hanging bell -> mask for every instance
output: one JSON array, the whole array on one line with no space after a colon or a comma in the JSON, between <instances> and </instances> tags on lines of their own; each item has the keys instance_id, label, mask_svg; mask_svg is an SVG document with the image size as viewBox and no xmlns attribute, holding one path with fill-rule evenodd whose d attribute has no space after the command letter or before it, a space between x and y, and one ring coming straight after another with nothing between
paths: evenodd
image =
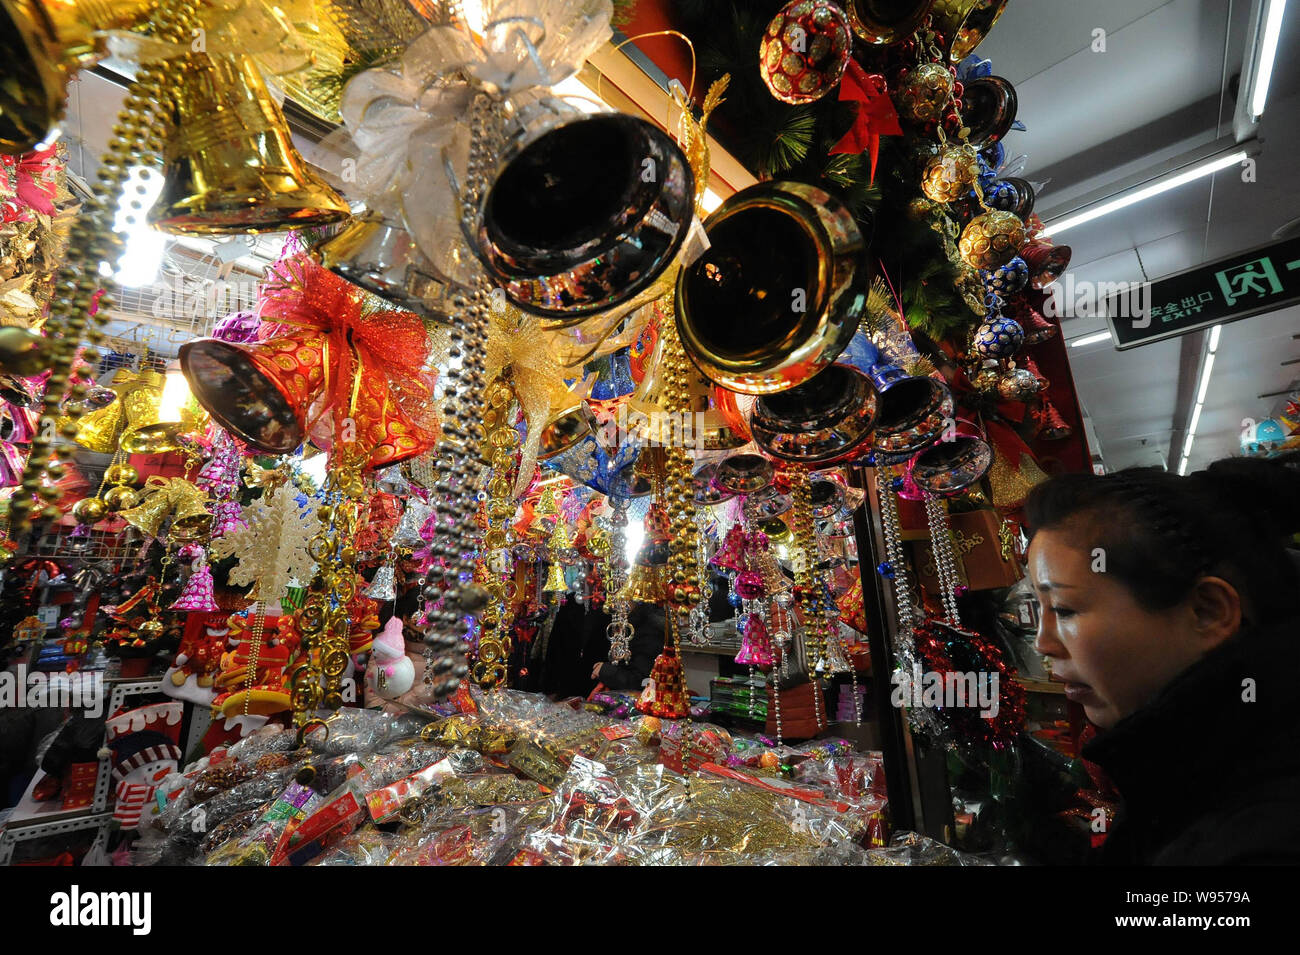
<instances>
[{"instance_id":1,"label":"hanging bell","mask_svg":"<svg viewBox=\"0 0 1300 955\"><path fill-rule=\"evenodd\" d=\"M1010 130L1016 119L1018 108L1018 97L1014 87L1010 82L1000 76L986 76L973 79L964 84L962 118L969 131L968 142L976 146L987 146L1001 141ZM1032 188L1029 192L1029 202L1032 209Z\"/></svg>"},{"instance_id":2,"label":"hanging bell","mask_svg":"<svg viewBox=\"0 0 1300 955\"><path fill-rule=\"evenodd\" d=\"M654 352L646 365L646 373L628 403L629 409L637 414L638 425L633 437L642 442L664 446L681 446L694 451L718 451L735 449L748 443L748 437L734 429L714 399L715 390L708 379L694 366L687 368L687 392L685 396L667 396L667 363L664 356L666 337L661 335L656 340ZM670 397L685 401L685 413L670 413L665 410Z\"/></svg>"},{"instance_id":3,"label":"hanging bell","mask_svg":"<svg viewBox=\"0 0 1300 955\"><path fill-rule=\"evenodd\" d=\"M543 591L550 593L563 593L568 591L568 587L564 573L564 568L557 560L548 564L548 572Z\"/></svg>"},{"instance_id":4,"label":"hanging bell","mask_svg":"<svg viewBox=\"0 0 1300 955\"><path fill-rule=\"evenodd\" d=\"M596 369L597 375L590 392L590 399L596 401L612 401L635 392L636 384L631 377L630 360L626 350L620 350L606 356L598 361Z\"/></svg>"},{"instance_id":5,"label":"hanging bell","mask_svg":"<svg viewBox=\"0 0 1300 955\"><path fill-rule=\"evenodd\" d=\"M1070 246L1057 246L1043 239L1037 239L1023 246L1019 253L1029 267L1031 288L1042 290L1056 281L1066 272L1072 257L1072 251Z\"/></svg>"},{"instance_id":6,"label":"hanging bell","mask_svg":"<svg viewBox=\"0 0 1300 955\"><path fill-rule=\"evenodd\" d=\"M196 541L208 535L214 518L208 509L207 496L203 491L183 479L172 479L169 492L174 509L171 533L172 539L180 541Z\"/></svg>"},{"instance_id":7,"label":"hanging bell","mask_svg":"<svg viewBox=\"0 0 1300 955\"><path fill-rule=\"evenodd\" d=\"M139 506L117 513L120 518L149 538L158 538L162 523L172 506L167 494L155 490Z\"/></svg>"},{"instance_id":8,"label":"hanging bell","mask_svg":"<svg viewBox=\"0 0 1300 955\"><path fill-rule=\"evenodd\" d=\"M363 591L364 595L377 601L393 601L397 598L395 582L395 569L391 563L385 563L377 568L373 580Z\"/></svg>"},{"instance_id":9,"label":"hanging bell","mask_svg":"<svg viewBox=\"0 0 1300 955\"><path fill-rule=\"evenodd\" d=\"M869 380L843 364L835 364L804 383L783 393L760 397L755 403L750 422L755 443L767 453L779 459L804 464L823 463L844 460L866 445L876 420L878 404Z\"/></svg>"},{"instance_id":10,"label":"hanging bell","mask_svg":"<svg viewBox=\"0 0 1300 955\"><path fill-rule=\"evenodd\" d=\"M415 497L408 499L400 521L391 542L393 548L413 549L421 547L424 541L420 533L421 529L433 513L433 506Z\"/></svg>"},{"instance_id":11,"label":"hanging bell","mask_svg":"<svg viewBox=\"0 0 1300 955\"><path fill-rule=\"evenodd\" d=\"M733 454L717 464L713 479L713 486L717 489L733 496L754 494L771 485L775 472L770 461L758 454L751 453Z\"/></svg>"},{"instance_id":12,"label":"hanging bell","mask_svg":"<svg viewBox=\"0 0 1300 955\"><path fill-rule=\"evenodd\" d=\"M73 439L75 443L93 452L104 454L111 454L118 449L120 436L125 419L121 400L116 400L107 406L84 415L76 423L76 433Z\"/></svg>"},{"instance_id":13,"label":"hanging bell","mask_svg":"<svg viewBox=\"0 0 1300 955\"><path fill-rule=\"evenodd\" d=\"M247 56L190 52L169 62L176 82L169 90L171 100L170 133L164 151L166 166L162 192L146 218L156 229L173 234L236 234L329 224L349 217L349 206L308 168L294 148L285 118L269 92L254 61Z\"/></svg>"},{"instance_id":14,"label":"hanging bell","mask_svg":"<svg viewBox=\"0 0 1300 955\"><path fill-rule=\"evenodd\" d=\"M491 280L521 309L555 319L554 327L567 327L628 300L650 286L674 261L689 229L694 211L694 178L686 157L671 137L648 121L620 113L586 114L557 98L548 97L523 107L509 122L505 146L468 231Z\"/></svg>"},{"instance_id":15,"label":"hanging bell","mask_svg":"<svg viewBox=\"0 0 1300 955\"><path fill-rule=\"evenodd\" d=\"M716 505L732 499L735 495L730 492L716 486L713 482L716 475L717 463L710 463L704 465L695 472L692 479L695 503L703 505Z\"/></svg>"},{"instance_id":16,"label":"hanging bell","mask_svg":"<svg viewBox=\"0 0 1300 955\"><path fill-rule=\"evenodd\" d=\"M181 449L178 436L190 429L190 423L182 421L166 422L161 420L161 408L165 382L164 375L155 371L140 372L138 387L132 389L122 400L125 428L119 440L119 447L128 454L161 454Z\"/></svg>"},{"instance_id":17,"label":"hanging bell","mask_svg":"<svg viewBox=\"0 0 1300 955\"><path fill-rule=\"evenodd\" d=\"M954 495L973 485L987 474L994 461L993 449L978 426L967 420L959 419L947 429L941 439L916 455L911 470L911 478L920 489L933 495L944 496Z\"/></svg>"},{"instance_id":18,"label":"hanging bell","mask_svg":"<svg viewBox=\"0 0 1300 955\"><path fill-rule=\"evenodd\" d=\"M931 11L934 30L942 34L945 39L945 51L951 64L958 64L974 50L992 28L1006 7L1008 0L935 0Z\"/></svg>"},{"instance_id":19,"label":"hanging bell","mask_svg":"<svg viewBox=\"0 0 1300 955\"><path fill-rule=\"evenodd\" d=\"M432 265L416 245L408 232L373 210L355 218L338 234L319 243L309 251L319 264L352 283L402 308L442 323L449 322L453 310L447 286L437 278Z\"/></svg>"},{"instance_id":20,"label":"hanging bell","mask_svg":"<svg viewBox=\"0 0 1300 955\"><path fill-rule=\"evenodd\" d=\"M824 477L812 477L809 483L812 515L817 520L827 520L843 508L845 500L844 489L837 481Z\"/></svg>"},{"instance_id":21,"label":"hanging bell","mask_svg":"<svg viewBox=\"0 0 1300 955\"><path fill-rule=\"evenodd\" d=\"M633 565L624 586L619 592L616 599L620 601L646 603L662 605L666 602L665 574L663 565L638 563Z\"/></svg>"},{"instance_id":22,"label":"hanging bell","mask_svg":"<svg viewBox=\"0 0 1300 955\"><path fill-rule=\"evenodd\" d=\"M866 334L857 335L840 364L866 376L876 393L877 415L871 443L875 450L893 454L908 454L926 446L942 433L944 422L951 412L951 396L946 386L933 377L909 375L904 369L891 362Z\"/></svg>"},{"instance_id":23,"label":"hanging bell","mask_svg":"<svg viewBox=\"0 0 1300 955\"><path fill-rule=\"evenodd\" d=\"M302 444L305 434L303 415L324 387L323 359L324 339L318 335L305 343L294 338L276 338L249 344L236 344L213 338L199 338L181 344L179 351L180 364L196 400L206 409L216 423L251 448L269 454L290 454ZM304 347L316 356L310 364L299 365L298 354Z\"/></svg>"},{"instance_id":24,"label":"hanging bell","mask_svg":"<svg viewBox=\"0 0 1300 955\"><path fill-rule=\"evenodd\" d=\"M849 343L857 329L866 299L869 276L863 261L867 244L853 216L838 200L814 186L792 182L765 182L746 188L727 199L704 223L711 248L679 275L676 293L676 320L684 349L707 378L724 388L743 394L769 394L794 388L831 364Z\"/></svg>"},{"instance_id":25,"label":"hanging bell","mask_svg":"<svg viewBox=\"0 0 1300 955\"><path fill-rule=\"evenodd\" d=\"M200 562L198 567L186 582L178 599L168 609L179 611L214 613L220 610L214 599L213 580L210 568L206 562Z\"/></svg>"},{"instance_id":26,"label":"hanging bell","mask_svg":"<svg viewBox=\"0 0 1300 955\"><path fill-rule=\"evenodd\" d=\"M850 25L856 36L866 43L874 45L890 45L906 39L914 33L930 11L934 0L847 0L846 7Z\"/></svg>"},{"instance_id":27,"label":"hanging bell","mask_svg":"<svg viewBox=\"0 0 1300 955\"><path fill-rule=\"evenodd\" d=\"M776 518L788 512L793 505L793 499L791 495L778 492L775 486L770 486L757 493L747 497L742 508L742 512L746 520L752 522L759 522Z\"/></svg>"},{"instance_id":28,"label":"hanging bell","mask_svg":"<svg viewBox=\"0 0 1300 955\"><path fill-rule=\"evenodd\" d=\"M740 650L734 659L737 664L766 668L775 665L775 650L761 615L757 613L750 613L746 617L742 630L743 636Z\"/></svg>"},{"instance_id":29,"label":"hanging bell","mask_svg":"<svg viewBox=\"0 0 1300 955\"><path fill-rule=\"evenodd\" d=\"M129 28L144 21L154 6L150 0L115 0L110 4L95 0L5 0L0 5L0 37L4 37L4 64L0 87L0 152L16 154L28 151L44 139L63 115L68 83L79 70L90 67L105 53L97 35L101 31Z\"/></svg>"}]
</instances>

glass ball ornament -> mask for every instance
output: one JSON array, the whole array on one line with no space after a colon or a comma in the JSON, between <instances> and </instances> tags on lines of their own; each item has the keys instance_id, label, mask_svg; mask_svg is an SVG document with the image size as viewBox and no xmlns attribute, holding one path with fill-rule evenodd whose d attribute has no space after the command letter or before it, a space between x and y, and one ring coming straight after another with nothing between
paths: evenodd
<instances>
[{"instance_id":1,"label":"glass ball ornament","mask_svg":"<svg viewBox=\"0 0 1300 955\"><path fill-rule=\"evenodd\" d=\"M974 147L964 143L947 145L927 163L922 175L921 190L928 199L940 203L954 202L972 189L979 175L978 154Z\"/></svg>"},{"instance_id":2,"label":"glass ball ornament","mask_svg":"<svg viewBox=\"0 0 1300 955\"><path fill-rule=\"evenodd\" d=\"M852 37L847 16L837 5L827 0L796 0L782 8L769 23L760 45L760 74L772 95L781 102L796 105L814 102L829 93L840 83L851 56Z\"/></svg>"},{"instance_id":3,"label":"glass ball ornament","mask_svg":"<svg viewBox=\"0 0 1300 955\"><path fill-rule=\"evenodd\" d=\"M1029 277L1028 266L1022 257L1015 256L1008 262L991 271L984 270L980 273L986 288L1005 299L1021 291L1028 285Z\"/></svg>"},{"instance_id":4,"label":"glass ball ornament","mask_svg":"<svg viewBox=\"0 0 1300 955\"><path fill-rule=\"evenodd\" d=\"M82 524L91 525L96 523L104 518L108 511L107 506L103 500L96 497L90 497L77 501L72 508L72 513L75 519Z\"/></svg>"},{"instance_id":5,"label":"glass ball ornament","mask_svg":"<svg viewBox=\"0 0 1300 955\"><path fill-rule=\"evenodd\" d=\"M133 485L139 482L139 475L136 468L128 464L117 463L109 466L105 473L105 479L109 484L118 485Z\"/></svg>"},{"instance_id":6,"label":"glass ball ornament","mask_svg":"<svg viewBox=\"0 0 1300 955\"><path fill-rule=\"evenodd\" d=\"M1025 243L1026 232L1023 222L1011 212L995 210L974 217L964 228L958 244L963 261L972 268L991 271L1010 262Z\"/></svg>"},{"instance_id":7,"label":"glass ball ornament","mask_svg":"<svg viewBox=\"0 0 1300 955\"><path fill-rule=\"evenodd\" d=\"M1030 400L1041 390L1042 382L1031 372L1024 368L1017 368L1006 371L1001 375L998 385L998 392L1001 397L1007 400L1025 402Z\"/></svg>"},{"instance_id":8,"label":"glass ball ornament","mask_svg":"<svg viewBox=\"0 0 1300 955\"><path fill-rule=\"evenodd\" d=\"M1024 329L1013 319L999 315L982 324L975 330L972 348L975 354L984 359L1005 359L1015 354L1024 342Z\"/></svg>"},{"instance_id":9,"label":"glass ball ornament","mask_svg":"<svg viewBox=\"0 0 1300 955\"><path fill-rule=\"evenodd\" d=\"M986 396L996 397L999 393L1002 376L996 361L986 363L984 367L971 379L971 383L976 392Z\"/></svg>"},{"instance_id":10,"label":"glass ball ornament","mask_svg":"<svg viewBox=\"0 0 1300 955\"><path fill-rule=\"evenodd\" d=\"M109 511L118 511L136 507L140 501L140 495L130 487L125 485L115 485L107 490L104 494L103 500Z\"/></svg>"},{"instance_id":11,"label":"glass ball ornament","mask_svg":"<svg viewBox=\"0 0 1300 955\"><path fill-rule=\"evenodd\" d=\"M899 87L895 99L897 109L902 118L916 125L940 122L948 111L954 90L954 80L947 68L935 63L924 63L907 73Z\"/></svg>"}]
</instances>

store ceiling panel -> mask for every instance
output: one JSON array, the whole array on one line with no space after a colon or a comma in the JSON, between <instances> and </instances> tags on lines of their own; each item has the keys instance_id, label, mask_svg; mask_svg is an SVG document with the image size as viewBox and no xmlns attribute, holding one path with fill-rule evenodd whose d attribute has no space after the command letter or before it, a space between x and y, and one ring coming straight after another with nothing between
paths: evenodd
<instances>
[{"instance_id":1,"label":"store ceiling panel","mask_svg":"<svg viewBox=\"0 0 1300 955\"><path fill-rule=\"evenodd\" d=\"M1235 101L1229 85L1242 69L1251 4L1248 0L1188 0L1078 3L1071 0L1014 1L978 52L992 60L996 70L1017 85L1025 131L1011 134L1006 144L1010 154L1027 154L1026 178L1051 181L1039 196L1038 209L1049 214L1074 198L1230 134ZM1300 215L1300 56L1300 8L1288 5L1267 105L1258 135L1264 144L1249 183L1235 167L1062 234L1059 241L1073 247L1075 281L1104 282L1152 280L1273 240L1274 231ZM1083 406L1093 420L1107 467L1153 464L1153 449L1178 444L1169 466L1175 467L1195 393L1198 361L1184 356L1183 338L1120 352L1105 344L1070 349L1070 360ZM1296 367L1279 364L1300 354L1300 308L1225 325L1190 461L1191 469L1238 451L1241 418L1265 416L1278 399L1258 396L1286 388L1297 376ZM1098 318L1077 318L1063 323L1066 338L1076 339L1105 326ZM1106 53L1092 53L1093 29L1106 30Z\"/></svg>"}]
</instances>

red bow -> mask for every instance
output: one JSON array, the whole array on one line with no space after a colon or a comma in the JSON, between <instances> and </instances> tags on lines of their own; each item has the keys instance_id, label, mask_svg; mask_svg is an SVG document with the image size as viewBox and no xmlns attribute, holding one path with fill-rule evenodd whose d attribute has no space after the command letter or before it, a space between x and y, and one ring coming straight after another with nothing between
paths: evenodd
<instances>
[{"instance_id":1,"label":"red bow","mask_svg":"<svg viewBox=\"0 0 1300 955\"><path fill-rule=\"evenodd\" d=\"M284 259L272 267L259 305L260 339L283 336L298 343L296 359L306 371L307 381L321 380L322 392L304 409L305 425L314 443L327 448L337 442L358 442L368 453L370 465L378 467L392 464L428 450L436 440L437 422L433 401L434 376L422 368L429 356L429 340L423 322L412 313L380 308L359 289L320 266L305 254Z\"/></svg>"},{"instance_id":2,"label":"red bow","mask_svg":"<svg viewBox=\"0 0 1300 955\"><path fill-rule=\"evenodd\" d=\"M830 151L830 155L843 154L857 155L869 150L871 165L871 181L873 184L876 170L880 137L884 135L901 135L902 131L896 110L887 92L887 85L884 77L878 74L868 75L855 61L850 60L847 71L840 85L839 100L857 102L856 117L852 126Z\"/></svg>"}]
</instances>

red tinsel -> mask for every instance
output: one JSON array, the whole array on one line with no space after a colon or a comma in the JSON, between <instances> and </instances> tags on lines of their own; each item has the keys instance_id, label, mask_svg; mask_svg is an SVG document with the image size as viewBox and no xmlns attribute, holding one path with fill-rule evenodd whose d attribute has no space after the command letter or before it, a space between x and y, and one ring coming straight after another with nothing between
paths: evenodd
<instances>
[{"instance_id":1,"label":"red tinsel","mask_svg":"<svg viewBox=\"0 0 1300 955\"><path fill-rule=\"evenodd\" d=\"M948 673L998 674L998 705L996 717L982 718L978 705L944 708L936 711L958 741L967 744L984 744L999 748L1011 743L1024 730L1026 693L1009 668L999 647L979 634L932 618L913 630L916 649L927 670L947 678ZM960 663L954 661L953 656L959 657Z\"/></svg>"}]
</instances>

